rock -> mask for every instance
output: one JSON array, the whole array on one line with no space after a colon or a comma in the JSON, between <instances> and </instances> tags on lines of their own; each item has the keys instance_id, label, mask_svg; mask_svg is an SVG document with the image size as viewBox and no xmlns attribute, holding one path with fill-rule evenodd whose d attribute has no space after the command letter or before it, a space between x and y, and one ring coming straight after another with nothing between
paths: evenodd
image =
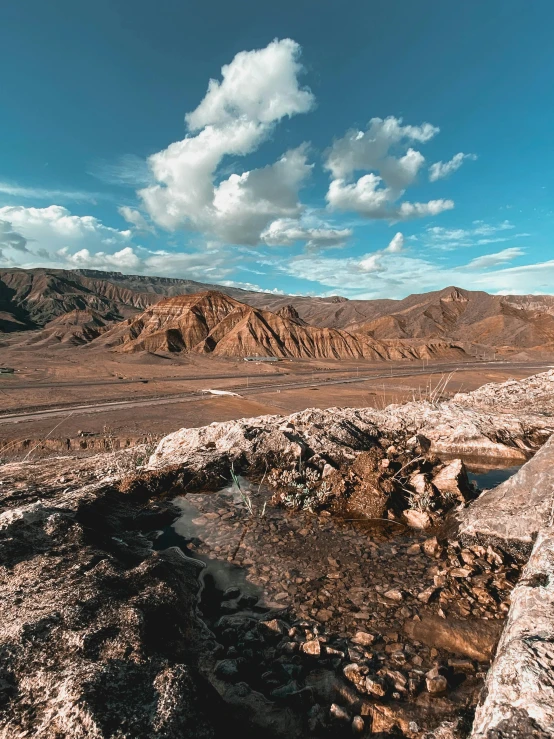
<instances>
[{"instance_id":1,"label":"rock","mask_svg":"<svg viewBox=\"0 0 554 739\"><path fill-rule=\"evenodd\" d=\"M432 479L433 484L443 497L450 497L454 499L459 503L463 503L475 496L474 489L469 480L464 463L459 459L455 459L442 468Z\"/></svg>"},{"instance_id":2,"label":"rock","mask_svg":"<svg viewBox=\"0 0 554 739\"><path fill-rule=\"evenodd\" d=\"M350 723L351 717L349 713L343 708L334 702L330 707L329 713L331 718L345 723Z\"/></svg>"},{"instance_id":3,"label":"rock","mask_svg":"<svg viewBox=\"0 0 554 739\"><path fill-rule=\"evenodd\" d=\"M550 526L550 517L554 502L554 435L516 474L497 487L485 492L466 509L458 513L458 534L466 544L489 541L501 547L520 559L525 559L529 554L539 530Z\"/></svg>"},{"instance_id":4,"label":"rock","mask_svg":"<svg viewBox=\"0 0 554 739\"><path fill-rule=\"evenodd\" d=\"M215 674L220 678L227 681L238 682L240 675L240 671L239 667L240 663L238 659L225 659L217 663L215 669Z\"/></svg>"},{"instance_id":5,"label":"rock","mask_svg":"<svg viewBox=\"0 0 554 739\"><path fill-rule=\"evenodd\" d=\"M502 623L497 620L493 621L487 621L475 619L468 620L444 619L433 616L424 616L421 621L407 620L404 625L404 630L410 638L432 647L444 649L452 653L462 655L481 662L486 662L490 660L502 629Z\"/></svg>"},{"instance_id":6,"label":"rock","mask_svg":"<svg viewBox=\"0 0 554 739\"><path fill-rule=\"evenodd\" d=\"M397 589L390 589L383 594L385 598L397 602L401 602L403 599L403 595L401 591Z\"/></svg>"},{"instance_id":7,"label":"rock","mask_svg":"<svg viewBox=\"0 0 554 739\"><path fill-rule=\"evenodd\" d=\"M426 512L414 509L408 509L403 512L403 517L407 524L412 528L423 530L431 526L431 519L428 513ZM419 544L418 549L419 551Z\"/></svg>"},{"instance_id":8,"label":"rock","mask_svg":"<svg viewBox=\"0 0 554 739\"><path fill-rule=\"evenodd\" d=\"M357 715L352 718L352 731L354 735L363 734L365 726L364 720L361 716Z\"/></svg>"},{"instance_id":9,"label":"rock","mask_svg":"<svg viewBox=\"0 0 554 739\"><path fill-rule=\"evenodd\" d=\"M362 631L357 631L354 636L351 640L354 644L367 647L372 645L375 640L375 636L369 633Z\"/></svg>"},{"instance_id":10,"label":"rock","mask_svg":"<svg viewBox=\"0 0 554 739\"><path fill-rule=\"evenodd\" d=\"M387 689L385 681L380 677L372 675L368 675L365 679L365 686L366 690L369 694L374 695L378 697L383 697L386 695Z\"/></svg>"},{"instance_id":11,"label":"rock","mask_svg":"<svg viewBox=\"0 0 554 739\"><path fill-rule=\"evenodd\" d=\"M304 642L301 648L303 653L312 657L319 657L321 654L321 646L319 640L314 639Z\"/></svg>"},{"instance_id":12,"label":"rock","mask_svg":"<svg viewBox=\"0 0 554 739\"><path fill-rule=\"evenodd\" d=\"M483 703L476 710L471 739L488 739L492 737L513 737L519 739L530 737L554 737L554 575L554 532L551 527L539 533L530 558L518 583L512 593L512 603L505 628L499 643L496 656L487 676Z\"/></svg>"},{"instance_id":13,"label":"rock","mask_svg":"<svg viewBox=\"0 0 554 739\"><path fill-rule=\"evenodd\" d=\"M432 537L424 541L422 546L425 553L429 556L436 556L441 552L441 548L436 537Z\"/></svg>"},{"instance_id":14,"label":"rock","mask_svg":"<svg viewBox=\"0 0 554 739\"><path fill-rule=\"evenodd\" d=\"M448 687L448 683L446 677L440 673L439 668L434 668L426 674L426 686L429 693L436 694L444 693Z\"/></svg>"}]
</instances>

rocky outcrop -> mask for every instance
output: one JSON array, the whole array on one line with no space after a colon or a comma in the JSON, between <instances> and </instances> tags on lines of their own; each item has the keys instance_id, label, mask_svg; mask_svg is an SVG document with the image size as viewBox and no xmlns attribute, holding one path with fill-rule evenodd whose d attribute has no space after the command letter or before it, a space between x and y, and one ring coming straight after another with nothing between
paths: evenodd
<instances>
[{"instance_id":1,"label":"rocky outcrop","mask_svg":"<svg viewBox=\"0 0 554 739\"><path fill-rule=\"evenodd\" d=\"M554 736L554 533L550 526L539 534L530 558L524 570L520 581L513 591L511 609L497 651L496 657L487 677L482 705L477 709L471 739L543 739Z\"/></svg>"},{"instance_id":2,"label":"rocky outcrop","mask_svg":"<svg viewBox=\"0 0 554 739\"><path fill-rule=\"evenodd\" d=\"M542 415L542 403L537 407L529 403L526 415L512 415L508 401L499 410L495 398L503 393L503 385L490 386L486 394L481 394L479 404L473 403L473 393L457 396L455 400L436 404L425 401L390 406L381 411L370 408L361 409L335 408L324 410L310 409L287 416L267 416L213 424L197 429L182 429L167 436L160 443L148 463L152 470L179 463L193 470L201 470L220 465L228 467L233 464L247 468L263 468L269 463L298 469L321 478L327 463L336 468L346 460L353 460L358 453L373 448L380 437L387 437L392 445L396 438L404 441L417 434L428 440L431 452L442 454L476 454L482 457L523 461L554 432L554 421L550 415ZM534 382L544 388L552 387L553 371L536 376Z\"/></svg>"},{"instance_id":3,"label":"rocky outcrop","mask_svg":"<svg viewBox=\"0 0 554 739\"><path fill-rule=\"evenodd\" d=\"M10 501L28 491L29 483L14 481L26 472L23 464L8 489L2 485L4 511L0 517L2 623L0 627L0 721L3 737L39 736L48 739L71 736L84 739L110 737L211 739L214 735L213 713L218 697L201 676L198 665L210 635L194 615L200 564L185 557L178 548L155 553L141 532L175 517L169 505L150 506L103 483L73 484L52 477L50 495L45 488L35 493L33 501L10 507Z\"/></svg>"},{"instance_id":4,"label":"rocky outcrop","mask_svg":"<svg viewBox=\"0 0 554 739\"><path fill-rule=\"evenodd\" d=\"M512 477L500 485L483 493L470 507L459 512L459 536L467 540L474 539L485 542L501 542L503 547L521 558L528 556L539 531L547 526L551 518L554 505L554 436L537 453L530 463L525 465Z\"/></svg>"}]
</instances>

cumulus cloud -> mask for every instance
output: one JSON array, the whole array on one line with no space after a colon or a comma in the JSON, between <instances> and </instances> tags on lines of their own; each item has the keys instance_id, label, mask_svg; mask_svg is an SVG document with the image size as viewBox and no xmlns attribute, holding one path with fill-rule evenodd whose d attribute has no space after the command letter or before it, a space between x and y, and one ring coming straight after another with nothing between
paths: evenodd
<instances>
[{"instance_id":1,"label":"cumulus cloud","mask_svg":"<svg viewBox=\"0 0 554 739\"><path fill-rule=\"evenodd\" d=\"M313 249L326 248L342 246L352 234L352 229L336 229L325 227L306 227L296 220L284 219L273 221L270 225L261 235L262 241L269 246L291 246L300 241L305 241L308 248Z\"/></svg>"},{"instance_id":2,"label":"cumulus cloud","mask_svg":"<svg viewBox=\"0 0 554 739\"><path fill-rule=\"evenodd\" d=\"M450 200L435 200L423 203L405 201L399 204L394 203L398 196L392 188L382 186L382 178L377 175L370 173L359 178L356 182L348 184L343 180L338 179L331 181L326 197L331 209L343 211L353 211L366 218L373 219L387 219L391 221L399 221L432 215L437 215L442 212L454 208L454 202Z\"/></svg>"},{"instance_id":3,"label":"cumulus cloud","mask_svg":"<svg viewBox=\"0 0 554 739\"><path fill-rule=\"evenodd\" d=\"M153 227L149 224L140 212L127 206L122 206L118 208L119 214L130 224L135 227L138 231L148 231L152 232L154 231Z\"/></svg>"},{"instance_id":4,"label":"cumulus cloud","mask_svg":"<svg viewBox=\"0 0 554 739\"><path fill-rule=\"evenodd\" d=\"M92 253L86 248L80 250L74 253L69 253L68 248L63 248L56 253L56 257L60 258L67 264L77 268L82 268L111 269L115 268L125 270L142 268L142 262L131 247L126 247L112 254L100 251Z\"/></svg>"},{"instance_id":5,"label":"cumulus cloud","mask_svg":"<svg viewBox=\"0 0 554 739\"><path fill-rule=\"evenodd\" d=\"M403 125L402 120L391 116L385 119L375 118L370 121L366 131L351 130L343 137L335 141L328 151L325 165L332 177L326 197L329 207L336 210L353 211L366 218L396 221L435 215L455 207L452 200L437 199L426 203L398 202L407 188L414 183L425 161L425 157L410 145L414 143L426 143L438 133L439 129L429 123L424 123L420 126ZM360 171L368 172L357 179L353 176Z\"/></svg>"},{"instance_id":6,"label":"cumulus cloud","mask_svg":"<svg viewBox=\"0 0 554 739\"><path fill-rule=\"evenodd\" d=\"M429 168L429 180L433 182L446 177L459 170L465 160L470 160L475 161L478 157L473 154L466 154L462 152L458 152L451 160L444 162L440 161L432 164Z\"/></svg>"},{"instance_id":7,"label":"cumulus cloud","mask_svg":"<svg viewBox=\"0 0 554 739\"><path fill-rule=\"evenodd\" d=\"M402 120L391 116L385 119L377 118L370 119L367 131L350 130L341 138L336 140L327 153L326 168L330 170L334 179L344 180L357 171L380 171L385 182L391 187L404 188L413 181L425 160L421 153L410 148L401 158L396 158L389 153L393 147L413 143L426 143L439 132L439 128L427 123L418 126L402 125Z\"/></svg>"},{"instance_id":8,"label":"cumulus cloud","mask_svg":"<svg viewBox=\"0 0 554 739\"><path fill-rule=\"evenodd\" d=\"M0 220L0 246L22 252L27 252L27 239L20 233L14 230L10 221L6 220Z\"/></svg>"},{"instance_id":9,"label":"cumulus cloud","mask_svg":"<svg viewBox=\"0 0 554 739\"><path fill-rule=\"evenodd\" d=\"M511 247L496 253L483 255L470 261L467 267L471 269L482 269L499 266L511 261L516 258L525 254L524 250L518 247Z\"/></svg>"},{"instance_id":10,"label":"cumulus cloud","mask_svg":"<svg viewBox=\"0 0 554 739\"><path fill-rule=\"evenodd\" d=\"M115 248L127 245L132 235L130 230L122 231L106 226L94 216L75 216L63 206L53 205L43 208L16 206L8 206L0 207L0 220L9 224L9 228L21 238L18 242L21 248L24 239L26 248L31 243L40 249L52 254L63 248L78 249L86 248L92 251L104 250L108 247ZM16 250L14 244L2 244Z\"/></svg>"},{"instance_id":11,"label":"cumulus cloud","mask_svg":"<svg viewBox=\"0 0 554 739\"><path fill-rule=\"evenodd\" d=\"M156 184L139 191L145 207L154 222L167 229L174 230L181 227L199 231L236 244L253 245L260 243L260 234L276 219L300 216L302 208L298 200L298 191L311 172L305 146L289 151L272 165L232 175L216 184L217 173L225 156L243 156L253 152L269 137L277 123L284 118L307 112L313 107L314 98L309 89L300 86L298 79L301 72L299 45L290 39L274 41L262 49L238 53L231 63L221 68L222 81L211 80L206 95L197 108L185 116L189 132L185 138L149 158L149 164Z\"/></svg>"}]
</instances>

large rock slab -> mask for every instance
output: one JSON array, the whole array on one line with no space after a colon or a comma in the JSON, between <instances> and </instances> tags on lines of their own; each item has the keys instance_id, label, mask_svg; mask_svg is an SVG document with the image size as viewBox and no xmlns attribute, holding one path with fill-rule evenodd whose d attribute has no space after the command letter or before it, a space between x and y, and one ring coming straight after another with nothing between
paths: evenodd
<instances>
[{"instance_id":1,"label":"large rock slab","mask_svg":"<svg viewBox=\"0 0 554 739\"><path fill-rule=\"evenodd\" d=\"M485 542L493 542L520 558L528 556L539 531L548 526L554 504L554 435L515 475L497 487L485 492L471 505L459 513L459 534L462 539L475 539Z\"/></svg>"},{"instance_id":2,"label":"large rock slab","mask_svg":"<svg viewBox=\"0 0 554 739\"><path fill-rule=\"evenodd\" d=\"M554 737L554 530L550 527L539 534L529 561L525 568L520 582L513 591L512 604L504 631L498 646L496 657L487 677L483 702L476 711L471 739L527 739L531 737Z\"/></svg>"}]
</instances>

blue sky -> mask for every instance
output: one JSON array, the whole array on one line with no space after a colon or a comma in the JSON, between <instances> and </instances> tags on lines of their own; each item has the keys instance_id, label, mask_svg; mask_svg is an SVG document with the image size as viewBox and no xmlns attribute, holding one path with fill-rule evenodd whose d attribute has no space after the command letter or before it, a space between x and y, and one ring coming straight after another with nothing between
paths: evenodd
<instances>
[{"instance_id":1,"label":"blue sky","mask_svg":"<svg viewBox=\"0 0 554 739\"><path fill-rule=\"evenodd\" d=\"M0 266L84 267L187 278L292 293L396 298L453 284L498 293L554 293L553 217L554 107L552 103L554 7L550 1L478 0L370 0L345 2L288 0L272 5L250 1L194 3L171 0L98 0L94 2L7 0L0 29L0 66L3 71L0 125Z\"/></svg>"}]
</instances>

